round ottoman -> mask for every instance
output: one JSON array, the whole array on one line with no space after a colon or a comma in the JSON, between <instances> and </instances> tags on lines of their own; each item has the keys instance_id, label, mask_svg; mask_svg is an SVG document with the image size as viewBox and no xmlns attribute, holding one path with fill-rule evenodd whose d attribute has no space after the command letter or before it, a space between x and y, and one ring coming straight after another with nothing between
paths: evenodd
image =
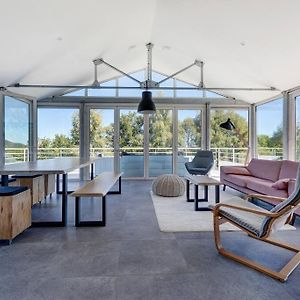
<instances>
[{"instance_id":1,"label":"round ottoman","mask_svg":"<svg viewBox=\"0 0 300 300\"><path fill-rule=\"evenodd\" d=\"M159 175L153 182L152 187L153 194L154 193L161 196L170 197L174 197L181 196L184 194L185 190L185 184L184 180L177 175L169 174Z\"/></svg>"}]
</instances>

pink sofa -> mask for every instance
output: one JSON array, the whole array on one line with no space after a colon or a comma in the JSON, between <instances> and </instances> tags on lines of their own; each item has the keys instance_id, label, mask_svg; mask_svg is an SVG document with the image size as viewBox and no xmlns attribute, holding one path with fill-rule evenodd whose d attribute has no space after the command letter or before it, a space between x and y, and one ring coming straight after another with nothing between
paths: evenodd
<instances>
[{"instance_id":1,"label":"pink sofa","mask_svg":"<svg viewBox=\"0 0 300 300\"><path fill-rule=\"evenodd\" d=\"M251 194L255 193L279 197L286 198L294 191L295 183L295 179L297 175L299 164L299 162L297 162L286 160L279 161L258 159L252 159L250 163L246 167L236 166L222 166L220 170L220 177L221 181L224 185L224 191L227 186L247 194ZM273 200L268 202L274 206L279 203L279 200ZM297 210L297 215L300 215L300 209Z\"/></svg>"}]
</instances>

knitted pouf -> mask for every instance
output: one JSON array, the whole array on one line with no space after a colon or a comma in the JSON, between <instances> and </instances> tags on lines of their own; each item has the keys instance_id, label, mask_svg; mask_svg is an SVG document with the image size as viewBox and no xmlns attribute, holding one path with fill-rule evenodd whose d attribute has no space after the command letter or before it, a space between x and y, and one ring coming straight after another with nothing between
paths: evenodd
<instances>
[{"instance_id":1,"label":"knitted pouf","mask_svg":"<svg viewBox=\"0 0 300 300\"><path fill-rule=\"evenodd\" d=\"M152 187L153 194L154 193L161 196L170 197L174 197L181 196L184 194L185 190L185 184L184 180L177 175L169 174L159 175L153 182Z\"/></svg>"}]
</instances>

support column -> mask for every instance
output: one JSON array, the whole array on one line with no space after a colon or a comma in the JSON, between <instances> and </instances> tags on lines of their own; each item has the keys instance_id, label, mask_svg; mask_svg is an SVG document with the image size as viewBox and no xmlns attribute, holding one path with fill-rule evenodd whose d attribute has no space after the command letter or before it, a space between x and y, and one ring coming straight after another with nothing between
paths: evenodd
<instances>
[{"instance_id":1,"label":"support column","mask_svg":"<svg viewBox=\"0 0 300 300\"><path fill-rule=\"evenodd\" d=\"M149 114L145 114L144 117L144 176L145 178L149 178Z\"/></svg>"},{"instance_id":2,"label":"support column","mask_svg":"<svg viewBox=\"0 0 300 300\"><path fill-rule=\"evenodd\" d=\"M285 92L283 94L283 157L284 159L295 160L295 153L296 147L295 143L296 129L296 104L293 95L292 95Z\"/></svg>"},{"instance_id":3,"label":"support column","mask_svg":"<svg viewBox=\"0 0 300 300\"><path fill-rule=\"evenodd\" d=\"M257 157L257 141L256 122L256 108L254 104L251 104L251 106L249 110L249 126L248 124L249 132L249 143L250 151L249 155L250 155L249 159L256 157Z\"/></svg>"},{"instance_id":4,"label":"support column","mask_svg":"<svg viewBox=\"0 0 300 300\"><path fill-rule=\"evenodd\" d=\"M203 123L202 121L203 127L202 125L203 140L202 145L203 149L209 150L210 148L210 111L211 107L209 103L206 103L205 108L205 110L203 116Z\"/></svg>"},{"instance_id":5,"label":"support column","mask_svg":"<svg viewBox=\"0 0 300 300\"><path fill-rule=\"evenodd\" d=\"M174 108L173 111L172 118L173 124L172 131L173 135L172 144L173 148L172 153L173 174L177 174L177 168L178 150L178 110Z\"/></svg>"},{"instance_id":6,"label":"support column","mask_svg":"<svg viewBox=\"0 0 300 300\"><path fill-rule=\"evenodd\" d=\"M89 140L90 132L90 125L89 127L90 119L89 109L83 102L80 106L79 116L80 130L80 144L79 149L80 157L89 158L90 156L90 138ZM80 180L87 180L90 178L89 173L89 167L85 167L80 169Z\"/></svg>"},{"instance_id":7,"label":"support column","mask_svg":"<svg viewBox=\"0 0 300 300\"><path fill-rule=\"evenodd\" d=\"M117 173L121 172L120 171L120 149L119 142L120 120L120 110L119 108L115 108L114 113L114 171Z\"/></svg>"},{"instance_id":8,"label":"support column","mask_svg":"<svg viewBox=\"0 0 300 300\"><path fill-rule=\"evenodd\" d=\"M5 131L5 123L4 104L4 95L0 94L0 154L1 152L0 159L0 166L4 165L5 163Z\"/></svg>"},{"instance_id":9,"label":"support column","mask_svg":"<svg viewBox=\"0 0 300 300\"><path fill-rule=\"evenodd\" d=\"M29 122L30 122L29 126L30 130L29 135L29 159L30 161L34 161L37 160L38 156L38 132L37 134L38 120L37 101L38 100L33 100L30 106L30 115Z\"/></svg>"}]
</instances>

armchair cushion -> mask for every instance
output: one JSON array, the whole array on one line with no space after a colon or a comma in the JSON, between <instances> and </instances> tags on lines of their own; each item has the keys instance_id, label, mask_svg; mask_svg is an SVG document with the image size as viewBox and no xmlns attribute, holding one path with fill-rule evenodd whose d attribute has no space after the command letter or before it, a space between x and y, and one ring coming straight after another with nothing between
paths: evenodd
<instances>
[{"instance_id":1,"label":"armchair cushion","mask_svg":"<svg viewBox=\"0 0 300 300\"><path fill-rule=\"evenodd\" d=\"M219 211L221 215L222 215L233 222L250 231L255 235L260 236L261 227L266 217L264 215L260 215L253 213L226 207L221 207ZM228 200L221 203L252 209L264 212L270 212L267 210L257 206L250 202L238 197L234 197Z\"/></svg>"}]
</instances>

